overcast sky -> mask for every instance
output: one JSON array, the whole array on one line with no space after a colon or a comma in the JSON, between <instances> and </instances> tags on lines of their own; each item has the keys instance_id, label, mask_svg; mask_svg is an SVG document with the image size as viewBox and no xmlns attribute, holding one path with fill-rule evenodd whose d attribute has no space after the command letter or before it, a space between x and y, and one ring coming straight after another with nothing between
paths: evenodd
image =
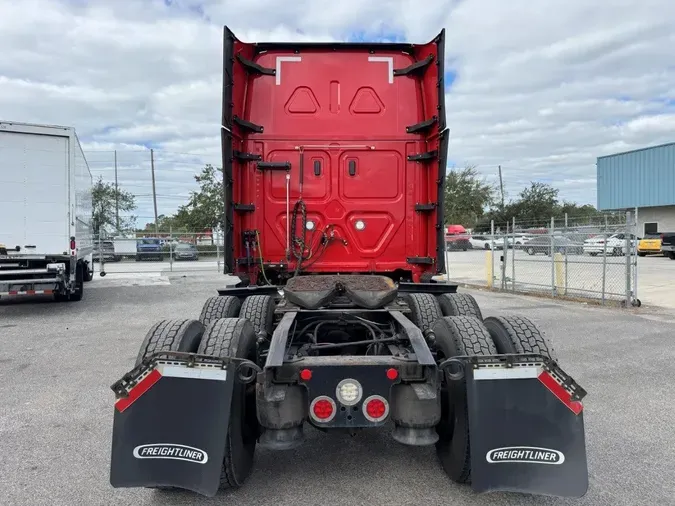
<instances>
[{"instance_id":1,"label":"overcast sky","mask_svg":"<svg viewBox=\"0 0 675 506\"><path fill-rule=\"evenodd\" d=\"M532 180L555 184L563 199L595 204L595 159L599 155L675 141L675 0L537 0L379 0L375 2L321 0L286 2L275 0L0 0L0 120L74 125L85 148L93 174L112 180L113 150L117 149L120 185L139 196L139 216L152 217L148 146L156 149L159 213L171 213L194 186L192 175L205 163L220 164L219 130L222 71L222 30L225 23L244 41L315 40L401 40L424 43L446 27L448 83L445 96L450 134L449 158L454 165L474 164L493 183L501 163L507 197L513 197Z\"/></svg>"}]
</instances>

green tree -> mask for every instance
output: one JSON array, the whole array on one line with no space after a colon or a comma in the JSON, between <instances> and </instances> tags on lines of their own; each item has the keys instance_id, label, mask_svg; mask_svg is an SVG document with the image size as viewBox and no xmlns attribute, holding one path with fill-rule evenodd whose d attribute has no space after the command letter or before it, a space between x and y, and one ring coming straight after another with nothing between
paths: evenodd
<instances>
[{"instance_id":1,"label":"green tree","mask_svg":"<svg viewBox=\"0 0 675 506\"><path fill-rule=\"evenodd\" d=\"M192 231L199 231L218 227L224 224L223 187L222 177L219 170L208 163L202 170L200 174L194 176L196 181L199 185L199 191L192 191L189 202L185 206L180 206L177 212L172 218L172 224L178 228L188 229Z\"/></svg>"},{"instance_id":2,"label":"green tree","mask_svg":"<svg viewBox=\"0 0 675 506\"><path fill-rule=\"evenodd\" d=\"M515 217L517 222L525 223L533 225L543 225L550 221L551 218L559 214L558 190L550 185L538 182L531 182L531 185L520 192L518 200L508 206L505 214Z\"/></svg>"},{"instance_id":3,"label":"green tree","mask_svg":"<svg viewBox=\"0 0 675 506\"><path fill-rule=\"evenodd\" d=\"M107 231L109 232L114 230L118 231L133 229L136 218L133 216L119 217L119 230L117 220L117 209L119 209L119 213L128 213L134 211L136 207L134 195L126 191L115 187L114 183L107 183L103 181L102 177L100 177L94 184L92 190L92 220L94 233L98 235Z\"/></svg>"},{"instance_id":4,"label":"green tree","mask_svg":"<svg viewBox=\"0 0 675 506\"><path fill-rule=\"evenodd\" d=\"M493 203L494 199L495 188L481 178L475 166L468 165L462 169L453 169L446 175L444 193L444 219L446 224L460 224L472 228L483 216L487 207Z\"/></svg>"}]
</instances>

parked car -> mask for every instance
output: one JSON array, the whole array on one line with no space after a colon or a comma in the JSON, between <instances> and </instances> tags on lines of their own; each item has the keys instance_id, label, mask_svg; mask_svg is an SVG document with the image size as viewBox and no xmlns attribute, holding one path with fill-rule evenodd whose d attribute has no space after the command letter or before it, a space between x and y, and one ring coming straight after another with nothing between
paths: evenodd
<instances>
[{"instance_id":1,"label":"parked car","mask_svg":"<svg viewBox=\"0 0 675 506\"><path fill-rule=\"evenodd\" d=\"M582 255L585 247L582 243L573 241L563 236L554 236L553 239L547 235L543 235L535 238L528 241L523 245L523 249L530 255L545 254L550 256L552 247L555 253L560 253L564 255Z\"/></svg>"},{"instance_id":2,"label":"parked car","mask_svg":"<svg viewBox=\"0 0 675 506\"><path fill-rule=\"evenodd\" d=\"M101 258L105 261L119 261L119 259L115 253L114 243L111 241L95 241L94 243L93 260L95 262L99 262Z\"/></svg>"},{"instance_id":3,"label":"parked car","mask_svg":"<svg viewBox=\"0 0 675 506\"><path fill-rule=\"evenodd\" d=\"M448 225L446 228L446 232L445 236L446 246L448 250L460 250L467 251L471 246L469 239L469 235L465 228L461 225Z\"/></svg>"},{"instance_id":4,"label":"parked car","mask_svg":"<svg viewBox=\"0 0 675 506\"><path fill-rule=\"evenodd\" d=\"M661 233L661 249L664 255L672 260L675 260L675 233Z\"/></svg>"},{"instance_id":5,"label":"parked car","mask_svg":"<svg viewBox=\"0 0 675 506\"><path fill-rule=\"evenodd\" d=\"M173 257L177 260L192 260L196 261L199 260L199 254L197 249L195 245L188 243L180 243L173 246Z\"/></svg>"},{"instance_id":6,"label":"parked car","mask_svg":"<svg viewBox=\"0 0 675 506\"><path fill-rule=\"evenodd\" d=\"M509 247L514 247L517 249L522 249L522 246L530 240L537 236L533 234L520 234L515 234L515 236L509 236L508 241Z\"/></svg>"},{"instance_id":7,"label":"parked car","mask_svg":"<svg viewBox=\"0 0 675 506\"><path fill-rule=\"evenodd\" d=\"M631 243L631 248L634 248L637 244L638 238L632 234L618 233L608 237L601 235L585 240L583 246L584 252L592 256L596 256L602 254L617 256L624 255L627 253L626 248L626 237L629 236Z\"/></svg>"},{"instance_id":8,"label":"parked car","mask_svg":"<svg viewBox=\"0 0 675 506\"><path fill-rule=\"evenodd\" d=\"M142 238L137 241L136 261L140 261L149 259L153 259L163 261L164 257L163 251L160 240L155 238Z\"/></svg>"},{"instance_id":9,"label":"parked car","mask_svg":"<svg viewBox=\"0 0 675 506\"><path fill-rule=\"evenodd\" d=\"M637 252L639 256L645 256L648 254L657 254L661 253L662 239L662 234L657 233L655 234L647 234L642 238L639 241L637 245Z\"/></svg>"},{"instance_id":10,"label":"parked car","mask_svg":"<svg viewBox=\"0 0 675 506\"><path fill-rule=\"evenodd\" d=\"M495 250L503 249L504 245L504 241L503 237L494 235L494 242L490 235L474 235L469 238L469 242L472 248L477 249L481 249L490 250L493 243Z\"/></svg>"}]
</instances>

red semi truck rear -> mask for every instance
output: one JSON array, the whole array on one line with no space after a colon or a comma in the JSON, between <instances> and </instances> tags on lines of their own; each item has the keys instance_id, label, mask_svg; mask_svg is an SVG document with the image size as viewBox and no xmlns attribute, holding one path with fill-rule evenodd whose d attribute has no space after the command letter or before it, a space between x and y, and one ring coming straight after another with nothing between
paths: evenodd
<instances>
[{"instance_id":1,"label":"red semi truck rear","mask_svg":"<svg viewBox=\"0 0 675 506\"><path fill-rule=\"evenodd\" d=\"M565 496L582 496L588 485L581 399L586 392L560 367L550 345L533 322L521 315L484 318L473 296L457 293L457 285L434 283L431 276L444 270L442 203L447 146L443 74L443 31L430 44L243 43L225 28L222 136L223 156L226 272L238 275L242 283L222 289L205 302L199 318L168 319L155 323L144 338L134 367L111 387L116 394L110 481L114 487L180 488L211 496L220 489L241 487L252 471L256 446L282 451L304 443L306 431L315 428L330 434L389 428L394 441L411 446L435 446L440 465L450 479L481 492L501 490Z\"/></svg>"},{"instance_id":2,"label":"red semi truck rear","mask_svg":"<svg viewBox=\"0 0 675 506\"><path fill-rule=\"evenodd\" d=\"M274 283L299 271L317 273L385 273L395 279L417 282L443 271L443 194L448 138L444 105L443 32L429 44L250 44L239 41L229 32L225 33L222 138L225 186L226 244L225 270L255 282L262 282L262 272Z\"/></svg>"}]
</instances>

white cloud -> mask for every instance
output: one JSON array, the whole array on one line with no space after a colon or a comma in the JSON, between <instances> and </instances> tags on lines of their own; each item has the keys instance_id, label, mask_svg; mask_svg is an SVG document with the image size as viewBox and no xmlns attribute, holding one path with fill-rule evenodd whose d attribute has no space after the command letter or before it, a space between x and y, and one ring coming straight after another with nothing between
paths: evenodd
<instances>
[{"instance_id":1,"label":"white cloud","mask_svg":"<svg viewBox=\"0 0 675 506\"><path fill-rule=\"evenodd\" d=\"M149 145L155 147L160 212L171 212L194 185L192 176L205 163L220 163L220 129L222 28L226 23L244 41L305 40L342 40L357 33L367 37L393 35L414 42L428 41L445 26L447 64L458 76L445 98L451 135L449 158L459 165L474 163L494 182L501 163L508 193L513 196L532 179L554 183L564 199L595 203L595 158L601 155L675 140L675 66L672 62L672 49L675 45L675 3L669 0L615 0L611 2L510 0L430 0L422 4L408 0L318 2L305 0L290 3L273 0L166 0L92 0L24 0L20 2L0 1L0 119L74 125L88 150L89 160L95 173L112 179L113 149L117 149L121 185L142 196L140 215L151 217Z\"/></svg>"}]
</instances>

